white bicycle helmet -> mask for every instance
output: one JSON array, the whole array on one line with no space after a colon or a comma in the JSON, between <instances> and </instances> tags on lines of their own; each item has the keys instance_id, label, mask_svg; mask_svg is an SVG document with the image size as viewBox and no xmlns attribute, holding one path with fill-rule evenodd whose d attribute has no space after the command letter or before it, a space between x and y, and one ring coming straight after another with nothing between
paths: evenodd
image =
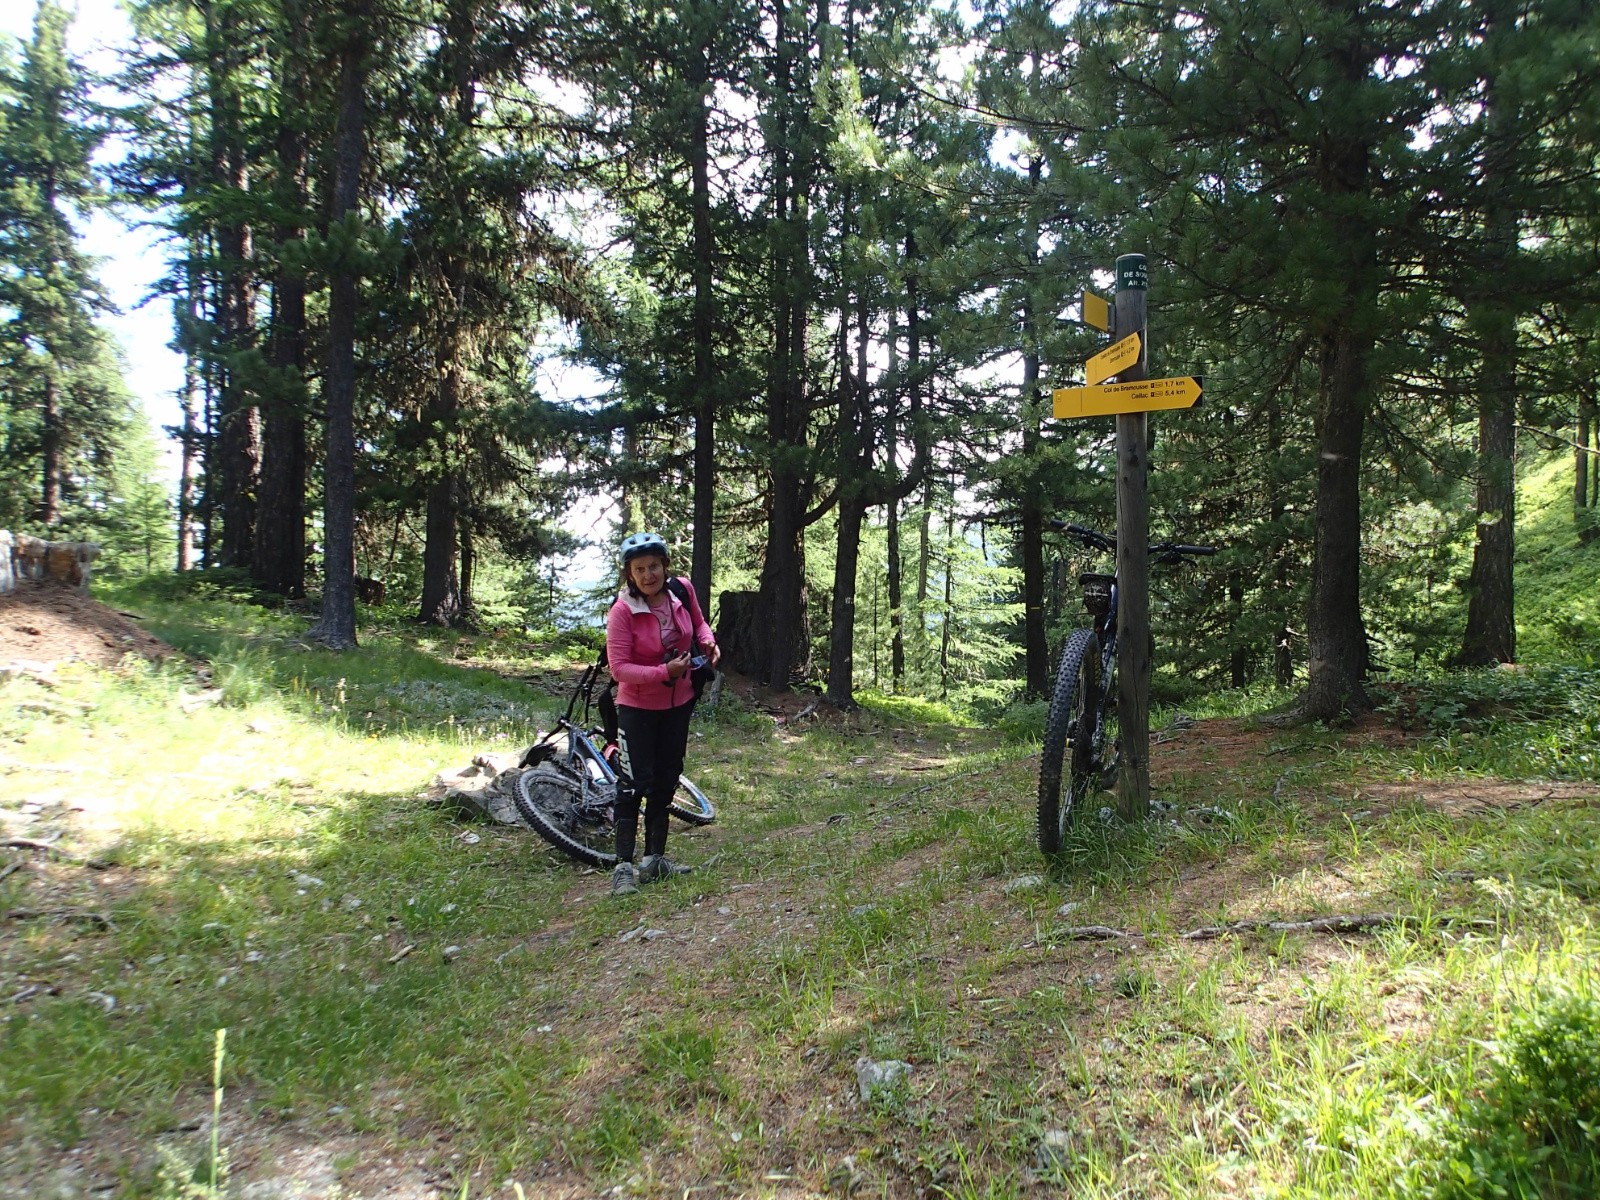
<instances>
[{"instance_id":1,"label":"white bicycle helmet","mask_svg":"<svg viewBox=\"0 0 1600 1200\"><path fill-rule=\"evenodd\" d=\"M665 558L669 557L667 544L661 536L652 532L638 532L630 534L622 540L620 547L620 554L623 564L627 564L631 559L641 554L648 553L658 554Z\"/></svg>"}]
</instances>

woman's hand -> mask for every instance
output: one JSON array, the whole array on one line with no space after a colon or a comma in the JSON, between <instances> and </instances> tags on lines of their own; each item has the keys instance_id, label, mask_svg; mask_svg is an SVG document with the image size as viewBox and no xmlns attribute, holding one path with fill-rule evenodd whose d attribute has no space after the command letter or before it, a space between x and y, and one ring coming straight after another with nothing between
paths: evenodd
<instances>
[{"instance_id":1,"label":"woman's hand","mask_svg":"<svg viewBox=\"0 0 1600 1200\"><path fill-rule=\"evenodd\" d=\"M690 668L690 655L686 651L667 661L666 666L669 679L674 680L683 676Z\"/></svg>"},{"instance_id":2,"label":"woman's hand","mask_svg":"<svg viewBox=\"0 0 1600 1200\"><path fill-rule=\"evenodd\" d=\"M710 652L710 665L716 667L720 663L721 655L720 645L713 643Z\"/></svg>"}]
</instances>

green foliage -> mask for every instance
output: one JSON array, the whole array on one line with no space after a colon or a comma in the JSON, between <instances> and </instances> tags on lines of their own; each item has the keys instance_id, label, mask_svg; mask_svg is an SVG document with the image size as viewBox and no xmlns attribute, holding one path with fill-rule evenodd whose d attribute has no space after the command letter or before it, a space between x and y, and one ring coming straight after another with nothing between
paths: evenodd
<instances>
[{"instance_id":1,"label":"green foliage","mask_svg":"<svg viewBox=\"0 0 1600 1200\"><path fill-rule=\"evenodd\" d=\"M1008 741L1019 742L1039 741L1043 736L1044 727L1048 717L1050 702L1044 699L1033 701L1019 701L1008 706L995 723L995 727Z\"/></svg>"},{"instance_id":2,"label":"green foliage","mask_svg":"<svg viewBox=\"0 0 1600 1200\"><path fill-rule=\"evenodd\" d=\"M1477 670L1423 677L1399 687L1384 690L1381 707L1409 725L1427 729L1462 767L1518 777L1539 776L1586 779L1600 778L1600 672L1590 667L1535 666L1530 668Z\"/></svg>"},{"instance_id":3,"label":"green foliage","mask_svg":"<svg viewBox=\"0 0 1600 1200\"><path fill-rule=\"evenodd\" d=\"M1568 454L1554 454L1533 460L1523 475L1519 493L1519 522L1516 582L1517 596L1517 641L1519 660L1529 663L1600 662L1600 539L1583 540L1581 517L1592 516L1593 508L1574 513L1571 482L1572 462ZM1591 470L1600 470L1599 459Z\"/></svg>"},{"instance_id":4,"label":"green foliage","mask_svg":"<svg viewBox=\"0 0 1600 1200\"><path fill-rule=\"evenodd\" d=\"M78 246L74 222L103 199L91 158L107 130L90 97L91 78L65 51L69 11L50 0L37 7L33 32L16 73L0 80L0 396L0 527L71 537L112 502L111 469L134 415L109 338L93 323L106 304L89 261Z\"/></svg>"},{"instance_id":5,"label":"green foliage","mask_svg":"<svg viewBox=\"0 0 1600 1200\"><path fill-rule=\"evenodd\" d=\"M1442 1135L1437 1160L1422 1167L1423 1184L1410 1192L1434 1200L1478 1200L1485 1197L1543 1200L1592 1196L1600 1189L1600 1000L1594 996L1592 975L1568 984L1541 989L1513 1014L1495 1043L1483 1089L1451 1117Z\"/></svg>"},{"instance_id":6,"label":"green foliage","mask_svg":"<svg viewBox=\"0 0 1600 1200\"><path fill-rule=\"evenodd\" d=\"M873 691L857 692L857 699L864 710L907 724L946 725L956 725L960 722L955 711L948 705L921 697L892 695Z\"/></svg>"}]
</instances>

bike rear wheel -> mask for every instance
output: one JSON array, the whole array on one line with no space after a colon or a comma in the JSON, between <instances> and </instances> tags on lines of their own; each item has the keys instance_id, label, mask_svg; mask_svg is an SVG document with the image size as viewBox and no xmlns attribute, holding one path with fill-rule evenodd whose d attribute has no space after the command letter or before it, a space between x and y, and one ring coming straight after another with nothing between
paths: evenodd
<instances>
[{"instance_id":1,"label":"bike rear wheel","mask_svg":"<svg viewBox=\"0 0 1600 1200\"><path fill-rule=\"evenodd\" d=\"M518 810L531 827L553 845L579 861L602 868L615 866L615 829L608 804L585 803L582 781L551 763L544 763L518 774L513 787L513 798Z\"/></svg>"},{"instance_id":2,"label":"bike rear wheel","mask_svg":"<svg viewBox=\"0 0 1600 1200\"><path fill-rule=\"evenodd\" d=\"M1079 629L1070 634L1063 650L1043 738L1037 800L1037 838L1042 853L1049 857L1059 853L1067 829L1081 806L1084 798L1098 783L1098 772L1092 770L1093 748L1100 740L1097 729L1101 685L1100 645L1093 629Z\"/></svg>"},{"instance_id":3,"label":"bike rear wheel","mask_svg":"<svg viewBox=\"0 0 1600 1200\"><path fill-rule=\"evenodd\" d=\"M680 776L678 787L668 808L671 814L690 824L701 826L712 824L716 818L714 805L696 785L685 776Z\"/></svg>"}]
</instances>

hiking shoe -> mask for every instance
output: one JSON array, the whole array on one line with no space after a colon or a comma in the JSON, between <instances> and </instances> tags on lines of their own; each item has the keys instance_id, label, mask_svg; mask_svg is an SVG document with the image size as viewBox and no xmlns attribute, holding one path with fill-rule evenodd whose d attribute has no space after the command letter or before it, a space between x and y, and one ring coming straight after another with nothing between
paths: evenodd
<instances>
[{"instance_id":1,"label":"hiking shoe","mask_svg":"<svg viewBox=\"0 0 1600 1200\"><path fill-rule=\"evenodd\" d=\"M634 865L630 862L620 862L614 869L612 875L610 893L613 897L618 897L636 894L639 890L638 880Z\"/></svg>"},{"instance_id":2,"label":"hiking shoe","mask_svg":"<svg viewBox=\"0 0 1600 1200\"><path fill-rule=\"evenodd\" d=\"M638 876L640 882L646 884L655 882L669 877L687 874L693 871L691 867L675 863L663 855L649 855L642 860Z\"/></svg>"}]
</instances>

